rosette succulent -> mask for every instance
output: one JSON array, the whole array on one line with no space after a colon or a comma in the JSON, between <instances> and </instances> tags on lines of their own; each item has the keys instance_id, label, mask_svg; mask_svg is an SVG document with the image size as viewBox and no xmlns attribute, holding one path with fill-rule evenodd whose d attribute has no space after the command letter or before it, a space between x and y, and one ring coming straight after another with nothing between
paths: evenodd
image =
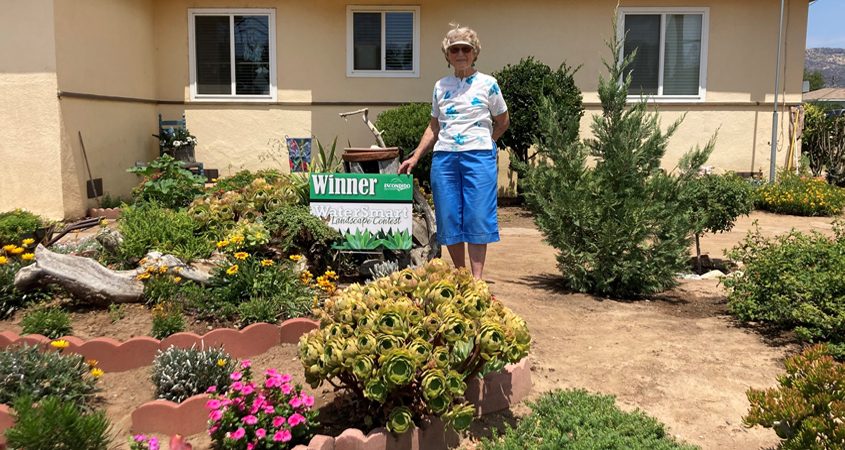
<instances>
[{"instance_id":1,"label":"rosette succulent","mask_svg":"<svg viewBox=\"0 0 845 450\"><path fill-rule=\"evenodd\" d=\"M530 336L525 322L492 297L485 282L474 279L466 269L454 270L441 260L434 260L421 267L398 271L364 285L354 284L327 301L315 312L320 321L320 328L302 337L299 344L299 356L304 367L307 381L314 388L326 381L355 395L363 414L396 433L407 431L425 415L439 416L456 429L465 429L471 424L475 409L464 398L468 380L518 361L527 355L530 347Z\"/></svg>"}]
</instances>

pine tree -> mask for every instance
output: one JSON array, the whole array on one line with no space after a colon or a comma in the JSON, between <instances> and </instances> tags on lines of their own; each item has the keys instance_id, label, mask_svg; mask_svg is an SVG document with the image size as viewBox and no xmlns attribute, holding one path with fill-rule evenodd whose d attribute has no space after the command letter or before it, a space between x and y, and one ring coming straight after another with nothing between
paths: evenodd
<instances>
[{"instance_id":1,"label":"pine tree","mask_svg":"<svg viewBox=\"0 0 845 450\"><path fill-rule=\"evenodd\" d=\"M613 56L611 64L604 62L610 76L599 79L599 94L604 114L594 116L592 126L593 138L580 141L568 139L577 125L570 120L565 105L544 98L539 116L542 123L537 145L541 157L538 163L528 168L526 201L547 241L559 251L557 262L568 287L577 291L616 296L639 296L661 291L674 286L676 274L685 269L692 227L680 194L683 183L693 177L712 152L716 136L702 149L698 147L684 155L674 173L666 173L660 165L670 138L681 123L681 119L671 124L665 133L660 130L658 113L648 113L646 101L628 104L628 92L631 80L628 69L636 53L622 59L622 42L615 33L608 47Z\"/></svg>"}]
</instances>

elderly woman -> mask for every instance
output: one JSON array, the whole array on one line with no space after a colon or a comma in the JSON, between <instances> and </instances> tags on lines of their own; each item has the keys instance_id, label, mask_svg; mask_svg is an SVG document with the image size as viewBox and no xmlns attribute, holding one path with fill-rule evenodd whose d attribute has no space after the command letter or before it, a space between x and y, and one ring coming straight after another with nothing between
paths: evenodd
<instances>
[{"instance_id":1,"label":"elderly woman","mask_svg":"<svg viewBox=\"0 0 845 450\"><path fill-rule=\"evenodd\" d=\"M496 80L491 76L478 72L474 67L481 49L477 33L470 28L456 26L446 34L442 44L442 50L454 74L440 79L434 86L431 120L412 156L401 164L399 173L409 173L427 151L433 149L431 180L439 241L447 247L455 267L466 267L465 252L469 255L471 272L476 278L481 279L486 256L487 244L499 240L497 217L497 150L495 142L509 127L509 118L505 102Z\"/></svg>"}]
</instances>

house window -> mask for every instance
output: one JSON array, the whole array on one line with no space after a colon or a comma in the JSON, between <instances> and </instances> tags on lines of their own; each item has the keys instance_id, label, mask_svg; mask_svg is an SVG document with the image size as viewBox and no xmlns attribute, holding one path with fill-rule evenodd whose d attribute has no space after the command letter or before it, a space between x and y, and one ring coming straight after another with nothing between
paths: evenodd
<instances>
[{"instance_id":1,"label":"house window","mask_svg":"<svg viewBox=\"0 0 845 450\"><path fill-rule=\"evenodd\" d=\"M212 100L267 101L276 99L275 32L275 11L268 9L190 9L189 14L189 33L191 89L191 100Z\"/></svg>"},{"instance_id":2,"label":"house window","mask_svg":"<svg viewBox=\"0 0 845 450\"><path fill-rule=\"evenodd\" d=\"M624 37L623 51L625 58L636 50L636 57L629 69L633 80L629 92L632 97L648 96L660 100L703 101L706 89L706 73L708 26L708 8L621 8L620 31Z\"/></svg>"},{"instance_id":3,"label":"house window","mask_svg":"<svg viewBox=\"0 0 845 450\"><path fill-rule=\"evenodd\" d=\"M359 6L347 6L347 75L353 77L419 77L419 7Z\"/></svg>"}]
</instances>

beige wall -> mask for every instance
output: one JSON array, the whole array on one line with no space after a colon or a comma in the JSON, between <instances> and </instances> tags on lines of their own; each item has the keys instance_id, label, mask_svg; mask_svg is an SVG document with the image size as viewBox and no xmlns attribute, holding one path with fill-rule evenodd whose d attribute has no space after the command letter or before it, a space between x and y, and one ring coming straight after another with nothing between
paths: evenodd
<instances>
[{"instance_id":1,"label":"beige wall","mask_svg":"<svg viewBox=\"0 0 845 450\"><path fill-rule=\"evenodd\" d=\"M60 100L61 115L62 157L65 215L71 217L83 215L88 207L96 206L96 201L87 199L86 186L88 175L79 138L81 131L92 177L103 179L103 191L113 196L127 197L138 178L125 170L137 161L147 161L156 155L156 139L151 135L157 132L156 92L154 35L155 31L152 2L148 0L75 0L56 2L55 20L58 87L63 92L141 99L149 99L148 103L83 99L66 96Z\"/></svg>"},{"instance_id":2,"label":"beige wall","mask_svg":"<svg viewBox=\"0 0 845 450\"><path fill-rule=\"evenodd\" d=\"M4 2L0 16L0 98L0 201L0 212L21 207L52 218L61 218L64 213L61 182L59 108L56 92L57 85L55 51L55 37L53 31L53 0L34 0L25 2Z\"/></svg>"},{"instance_id":3,"label":"beige wall","mask_svg":"<svg viewBox=\"0 0 845 450\"><path fill-rule=\"evenodd\" d=\"M190 129L199 137L198 156L225 175L233 168L254 168L261 165L256 155L267 150L267 142L285 135L315 135L325 142L337 137L342 146L349 140L356 146L371 144L372 138L358 119L342 120L335 113L356 108L355 102L374 103L429 101L432 83L449 73L438 45L452 20L476 27L484 44L477 68L489 73L530 54L554 67L563 61L581 68L575 77L590 111L597 111L597 79L604 69L600 58L608 56L604 43L611 35L611 18L615 0L575 1L532 0L519 2L500 0L464 3L442 0L420 2L421 74L419 78L346 78L346 4L408 4L404 1L350 2L333 0L297 1L221 1L159 0L155 2L158 94L161 99L187 102L184 106L160 108L176 117L185 111ZM673 167L676 157L697 143L704 144L717 129L721 131L716 152L709 164L733 170L768 170L778 13L777 5L768 0L733 1L729 0L622 1L622 6L708 6L710 10L709 47L706 103L660 106L664 125L686 110L687 118L670 145L666 166ZM227 104L204 105L189 102L187 8L247 7L276 9L278 103L261 105ZM781 101L800 103L807 1L788 0L784 60L788 69L783 72ZM371 107L374 116L385 107ZM353 104L343 106L324 105L340 102ZM583 128L588 131L588 116Z\"/></svg>"}]
</instances>

